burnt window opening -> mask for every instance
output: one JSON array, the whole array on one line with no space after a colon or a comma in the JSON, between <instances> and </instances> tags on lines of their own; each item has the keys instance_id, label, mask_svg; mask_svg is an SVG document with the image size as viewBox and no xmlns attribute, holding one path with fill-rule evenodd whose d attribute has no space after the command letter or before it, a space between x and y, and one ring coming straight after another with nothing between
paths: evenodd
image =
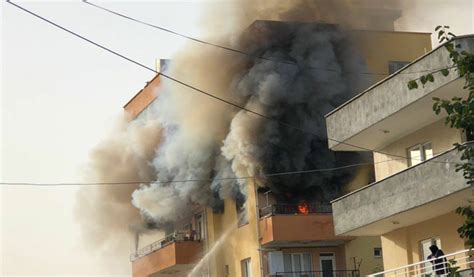
<instances>
[{"instance_id":1,"label":"burnt window opening","mask_svg":"<svg viewBox=\"0 0 474 277\"><path fill-rule=\"evenodd\" d=\"M218 191L213 190L212 193L211 207L214 214L220 214L224 213L225 209L224 201L220 198L219 193Z\"/></svg>"},{"instance_id":2,"label":"burnt window opening","mask_svg":"<svg viewBox=\"0 0 474 277\"><path fill-rule=\"evenodd\" d=\"M235 203L236 201L236 210L238 227L240 227L249 223L248 218L247 211L245 203L245 196L240 193L239 192L236 196Z\"/></svg>"}]
</instances>

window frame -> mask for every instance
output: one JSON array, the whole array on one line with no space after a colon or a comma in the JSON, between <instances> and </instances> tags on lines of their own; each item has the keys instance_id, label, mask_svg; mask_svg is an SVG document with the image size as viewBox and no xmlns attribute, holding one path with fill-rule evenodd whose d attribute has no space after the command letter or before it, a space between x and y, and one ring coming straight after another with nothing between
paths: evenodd
<instances>
[{"instance_id":1,"label":"window frame","mask_svg":"<svg viewBox=\"0 0 474 277\"><path fill-rule=\"evenodd\" d=\"M285 252L287 253L283 253L283 260L285 259L285 255L290 255L291 263L291 269L287 269L284 265L284 271L287 272L295 272L295 264L293 256L297 256L298 254L300 261L301 265L300 263L301 270L299 271L305 271L304 268L306 264L304 261L304 255L309 255L309 271L313 271L314 269L313 260L313 256L311 252Z\"/></svg>"},{"instance_id":2,"label":"window frame","mask_svg":"<svg viewBox=\"0 0 474 277\"><path fill-rule=\"evenodd\" d=\"M407 159L408 167L414 166L432 158L434 155L433 150L433 146L432 142L426 142L424 143L420 143L407 148ZM413 157L412 159L411 152L415 149L419 149L420 153L420 157L418 162L417 163L413 163ZM432 152L430 157L429 158L426 152L429 148Z\"/></svg>"},{"instance_id":3,"label":"window frame","mask_svg":"<svg viewBox=\"0 0 474 277\"><path fill-rule=\"evenodd\" d=\"M241 276L244 277L252 277L251 259L250 257L248 258L244 258L246 259L241 260Z\"/></svg>"},{"instance_id":4,"label":"window frame","mask_svg":"<svg viewBox=\"0 0 474 277\"><path fill-rule=\"evenodd\" d=\"M382 249L381 247L374 247L374 258L383 258L383 254ZM379 255L376 254L376 251L380 252L379 253Z\"/></svg>"}]
</instances>

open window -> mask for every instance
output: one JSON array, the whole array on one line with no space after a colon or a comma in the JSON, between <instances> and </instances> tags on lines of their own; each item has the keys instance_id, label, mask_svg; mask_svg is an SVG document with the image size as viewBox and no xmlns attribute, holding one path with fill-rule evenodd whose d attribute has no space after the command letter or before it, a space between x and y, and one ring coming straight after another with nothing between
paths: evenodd
<instances>
[{"instance_id":1,"label":"open window","mask_svg":"<svg viewBox=\"0 0 474 277\"><path fill-rule=\"evenodd\" d=\"M251 260L252 259L248 258L241 261L241 265L242 277L252 277L251 264Z\"/></svg>"}]
</instances>

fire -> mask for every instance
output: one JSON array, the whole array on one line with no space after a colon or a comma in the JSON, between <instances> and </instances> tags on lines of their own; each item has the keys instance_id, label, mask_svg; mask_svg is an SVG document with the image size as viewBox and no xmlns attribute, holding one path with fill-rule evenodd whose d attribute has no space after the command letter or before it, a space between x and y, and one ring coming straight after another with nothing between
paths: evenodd
<instances>
[{"instance_id":1,"label":"fire","mask_svg":"<svg viewBox=\"0 0 474 277\"><path fill-rule=\"evenodd\" d=\"M309 214L309 204L308 206L307 202L303 201L299 203L297 209L298 209L298 213L306 215Z\"/></svg>"}]
</instances>

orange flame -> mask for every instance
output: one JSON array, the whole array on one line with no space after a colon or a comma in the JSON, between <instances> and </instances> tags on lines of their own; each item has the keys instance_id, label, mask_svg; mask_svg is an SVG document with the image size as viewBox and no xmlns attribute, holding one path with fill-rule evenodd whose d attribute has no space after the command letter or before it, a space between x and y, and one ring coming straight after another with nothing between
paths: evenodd
<instances>
[{"instance_id":1,"label":"orange flame","mask_svg":"<svg viewBox=\"0 0 474 277\"><path fill-rule=\"evenodd\" d=\"M299 203L297 209L298 209L298 213L306 215L309 214L309 205L304 201L303 201Z\"/></svg>"}]
</instances>

